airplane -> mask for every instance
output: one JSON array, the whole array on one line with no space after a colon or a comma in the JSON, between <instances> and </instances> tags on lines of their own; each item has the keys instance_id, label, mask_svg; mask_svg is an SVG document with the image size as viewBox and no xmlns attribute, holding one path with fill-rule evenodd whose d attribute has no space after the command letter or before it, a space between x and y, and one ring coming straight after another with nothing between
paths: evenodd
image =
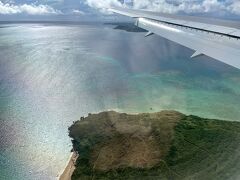
<instances>
[{"instance_id":1,"label":"airplane","mask_svg":"<svg viewBox=\"0 0 240 180\"><path fill-rule=\"evenodd\" d=\"M199 56L205 55L232 66L236 68L240 69L240 22L203 18L191 16L184 16L167 14L154 12L143 10L138 10L125 7L110 7L109 11L119 14L127 16L135 19L135 25L139 27L148 31L145 37L155 34L194 50L195 51L190 58L195 58Z\"/></svg>"}]
</instances>

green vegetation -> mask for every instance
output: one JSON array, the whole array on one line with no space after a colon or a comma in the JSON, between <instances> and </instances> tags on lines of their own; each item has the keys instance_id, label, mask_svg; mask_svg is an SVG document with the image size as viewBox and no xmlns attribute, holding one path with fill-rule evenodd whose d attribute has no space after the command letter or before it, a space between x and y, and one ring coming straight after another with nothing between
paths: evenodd
<instances>
[{"instance_id":1,"label":"green vegetation","mask_svg":"<svg viewBox=\"0 0 240 180\"><path fill-rule=\"evenodd\" d=\"M180 180L184 179L211 180L220 180L239 179L240 159L239 147L240 143L240 123L216 120L205 119L194 116L186 116L180 113L173 111L163 111L159 113L149 113L134 115L130 115L123 113L109 112L105 112L97 114L89 114L89 116L74 123L69 129L69 134L72 139L73 148L79 155L76 164L76 168L72 176L72 180L99 179L103 180L118 179L173 179Z\"/></svg>"}]
</instances>

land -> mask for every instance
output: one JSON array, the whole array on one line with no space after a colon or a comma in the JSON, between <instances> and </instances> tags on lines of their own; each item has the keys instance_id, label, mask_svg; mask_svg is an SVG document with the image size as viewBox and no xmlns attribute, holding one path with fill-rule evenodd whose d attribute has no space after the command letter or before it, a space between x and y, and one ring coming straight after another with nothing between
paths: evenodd
<instances>
[{"instance_id":1,"label":"land","mask_svg":"<svg viewBox=\"0 0 240 180\"><path fill-rule=\"evenodd\" d=\"M72 152L71 155L71 156L68 163L63 172L59 178L59 180L71 180L71 177L75 169L75 164L78 157L78 154L76 152Z\"/></svg>"},{"instance_id":2,"label":"land","mask_svg":"<svg viewBox=\"0 0 240 180\"><path fill-rule=\"evenodd\" d=\"M119 30L121 30L129 32L136 32L134 33L139 32L147 32L147 31L141 28L134 25L134 23L104 23L107 25L113 25L115 26L114 29Z\"/></svg>"},{"instance_id":3,"label":"land","mask_svg":"<svg viewBox=\"0 0 240 180\"><path fill-rule=\"evenodd\" d=\"M186 180L190 179L203 180L222 180L239 179L240 175L239 171L240 167L240 123L202 118L195 116L187 116L181 113L174 111L164 111L156 113L147 113L131 115L124 113L119 113L112 111L95 114L89 114L88 117L82 117L80 121L76 121L69 129L69 135L72 139L73 151L79 154L75 164L75 169L72 175L72 180L78 180L99 179L103 180L118 179L157 179Z\"/></svg>"}]
</instances>

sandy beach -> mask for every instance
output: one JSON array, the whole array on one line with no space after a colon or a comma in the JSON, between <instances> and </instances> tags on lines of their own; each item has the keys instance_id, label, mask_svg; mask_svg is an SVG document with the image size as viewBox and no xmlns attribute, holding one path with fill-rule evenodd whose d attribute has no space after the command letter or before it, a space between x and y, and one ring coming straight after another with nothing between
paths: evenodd
<instances>
[{"instance_id":1,"label":"sandy beach","mask_svg":"<svg viewBox=\"0 0 240 180\"><path fill-rule=\"evenodd\" d=\"M64 170L62 174L60 175L59 180L71 180L72 173L74 172L75 168L75 163L78 157L77 153L75 152L73 152L70 157L69 161Z\"/></svg>"}]
</instances>

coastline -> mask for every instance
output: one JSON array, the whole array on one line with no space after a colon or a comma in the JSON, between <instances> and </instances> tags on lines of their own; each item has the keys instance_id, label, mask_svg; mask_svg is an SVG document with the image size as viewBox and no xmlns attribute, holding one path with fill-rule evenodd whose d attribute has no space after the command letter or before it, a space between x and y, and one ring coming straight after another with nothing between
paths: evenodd
<instances>
[{"instance_id":1,"label":"coastline","mask_svg":"<svg viewBox=\"0 0 240 180\"><path fill-rule=\"evenodd\" d=\"M71 180L72 173L74 172L75 168L75 163L78 157L77 153L76 152L72 152L70 156L69 160L65 168L61 174L60 173L59 180Z\"/></svg>"}]
</instances>

